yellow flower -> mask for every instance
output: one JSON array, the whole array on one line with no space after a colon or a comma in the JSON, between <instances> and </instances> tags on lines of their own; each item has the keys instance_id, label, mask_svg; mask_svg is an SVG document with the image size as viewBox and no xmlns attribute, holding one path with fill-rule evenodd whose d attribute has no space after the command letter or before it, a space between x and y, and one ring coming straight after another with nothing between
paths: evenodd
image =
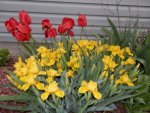
<instances>
[{"instance_id":1,"label":"yellow flower","mask_svg":"<svg viewBox=\"0 0 150 113\"><path fill-rule=\"evenodd\" d=\"M44 88L45 88L43 83L37 82L35 85L38 90L44 90Z\"/></svg>"},{"instance_id":2,"label":"yellow flower","mask_svg":"<svg viewBox=\"0 0 150 113\"><path fill-rule=\"evenodd\" d=\"M73 71L75 71L79 68L79 64L78 59L79 58L71 56L70 59L70 60L71 61L67 62L67 66L72 68Z\"/></svg>"},{"instance_id":3,"label":"yellow flower","mask_svg":"<svg viewBox=\"0 0 150 113\"><path fill-rule=\"evenodd\" d=\"M50 85L46 86L45 91L41 96L41 98L43 101L47 99L50 94L53 94L61 98L63 98L65 94L64 95L64 91L60 90L56 82L57 81L54 81L50 83L48 84Z\"/></svg>"},{"instance_id":4,"label":"yellow flower","mask_svg":"<svg viewBox=\"0 0 150 113\"><path fill-rule=\"evenodd\" d=\"M113 46L109 46L108 51L111 51L113 56L115 56L119 53L117 52L120 52L120 46L116 46L112 45Z\"/></svg>"},{"instance_id":5,"label":"yellow flower","mask_svg":"<svg viewBox=\"0 0 150 113\"><path fill-rule=\"evenodd\" d=\"M126 71L127 70L123 69L119 71L119 73L120 75Z\"/></svg>"},{"instance_id":6,"label":"yellow flower","mask_svg":"<svg viewBox=\"0 0 150 113\"><path fill-rule=\"evenodd\" d=\"M7 79L15 86L16 86L18 89L23 90L22 85L21 85L10 77L11 76L7 75Z\"/></svg>"},{"instance_id":7,"label":"yellow flower","mask_svg":"<svg viewBox=\"0 0 150 113\"><path fill-rule=\"evenodd\" d=\"M97 48L97 54L98 54L104 50L103 47L104 46L101 46Z\"/></svg>"},{"instance_id":8,"label":"yellow flower","mask_svg":"<svg viewBox=\"0 0 150 113\"><path fill-rule=\"evenodd\" d=\"M89 44L88 40L78 40L77 42L80 47L82 48L88 46Z\"/></svg>"},{"instance_id":9,"label":"yellow flower","mask_svg":"<svg viewBox=\"0 0 150 113\"><path fill-rule=\"evenodd\" d=\"M35 60L34 56L31 56L31 57L25 60L27 68L28 68L28 73L38 73L39 71L36 60Z\"/></svg>"},{"instance_id":10,"label":"yellow flower","mask_svg":"<svg viewBox=\"0 0 150 113\"><path fill-rule=\"evenodd\" d=\"M23 85L23 90L26 91L28 89L30 89L28 88L32 85L28 83L27 83Z\"/></svg>"},{"instance_id":11,"label":"yellow flower","mask_svg":"<svg viewBox=\"0 0 150 113\"><path fill-rule=\"evenodd\" d=\"M43 53L47 51L47 48L43 46L41 46L37 49L38 53Z\"/></svg>"},{"instance_id":12,"label":"yellow flower","mask_svg":"<svg viewBox=\"0 0 150 113\"><path fill-rule=\"evenodd\" d=\"M80 52L80 49L78 45L77 44L73 44L72 47L72 51L78 52L79 50Z\"/></svg>"},{"instance_id":13,"label":"yellow flower","mask_svg":"<svg viewBox=\"0 0 150 113\"><path fill-rule=\"evenodd\" d=\"M132 65L136 63L134 59L131 57L129 57L126 61L122 61L121 64L124 65Z\"/></svg>"},{"instance_id":14,"label":"yellow flower","mask_svg":"<svg viewBox=\"0 0 150 113\"><path fill-rule=\"evenodd\" d=\"M21 58L19 56L18 60L19 61L14 64L15 69L14 72L16 75L16 76L20 76L18 77L23 76L27 75L28 71L28 69L26 65L24 64L26 63L23 63Z\"/></svg>"},{"instance_id":15,"label":"yellow flower","mask_svg":"<svg viewBox=\"0 0 150 113\"><path fill-rule=\"evenodd\" d=\"M49 76L46 80L49 84L50 83L53 81L54 77Z\"/></svg>"},{"instance_id":16,"label":"yellow flower","mask_svg":"<svg viewBox=\"0 0 150 113\"><path fill-rule=\"evenodd\" d=\"M109 63L109 67L111 71L114 71L114 69L117 65L114 61L110 61Z\"/></svg>"},{"instance_id":17,"label":"yellow flower","mask_svg":"<svg viewBox=\"0 0 150 113\"><path fill-rule=\"evenodd\" d=\"M123 82L119 79L115 81L115 85L116 83L117 85L122 83Z\"/></svg>"},{"instance_id":18,"label":"yellow flower","mask_svg":"<svg viewBox=\"0 0 150 113\"><path fill-rule=\"evenodd\" d=\"M136 67L136 69L139 69L140 65L140 63L138 63Z\"/></svg>"},{"instance_id":19,"label":"yellow flower","mask_svg":"<svg viewBox=\"0 0 150 113\"><path fill-rule=\"evenodd\" d=\"M105 55L103 59L102 60L104 64L104 70L107 70L109 67L111 71L114 71L114 68L118 65L112 60L112 56Z\"/></svg>"},{"instance_id":20,"label":"yellow flower","mask_svg":"<svg viewBox=\"0 0 150 113\"><path fill-rule=\"evenodd\" d=\"M129 86L134 86L134 85L131 80L127 74L126 72L124 75L120 76L120 77L118 80L117 79L115 83L118 84L127 84Z\"/></svg>"},{"instance_id":21,"label":"yellow flower","mask_svg":"<svg viewBox=\"0 0 150 113\"><path fill-rule=\"evenodd\" d=\"M46 71L48 76L55 77L60 76L60 75L57 71L53 69L50 69Z\"/></svg>"},{"instance_id":22,"label":"yellow flower","mask_svg":"<svg viewBox=\"0 0 150 113\"><path fill-rule=\"evenodd\" d=\"M87 83L86 81L82 81L81 86L78 90L78 93L81 93L92 92L93 96L97 99L98 99L98 100L102 98L102 94L98 92L97 83L92 81L90 81Z\"/></svg>"},{"instance_id":23,"label":"yellow flower","mask_svg":"<svg viewBox=\"0 0 150 113\"><path fill-rule=\"evenodd\" d=\"M124 49L123 49L119 51L117 55L122 59L124 59Z\"/></svg>"},{"instance_id":24,"label":"yellow flower","mask_svg":"<svg viewBox=\"0 0 150 113\"><path fill-rule=\"evenodd\" d=\"M103 71L101 75L103 76L101 77L108 77L108 71Z\"/></svg>"},{"instance_id":25,"label":"yellow flower","mask_svg":"<svg viewBox=\"0 0 150 113\"><path fill-rule=\"evenodd\" d=\"M95 41L91 41L93 40L89 41L89 45L86 46L87 49L92 50L97 46L97 42Z\"/></svg>"},{"instance_id":26,"label":"yellow flower","mask_svg":"<svg viewBox=\"0 0 150 113\"><path fill-rule=\"evenodd\" d=\"M73 77L74 76L74 72L71 70L70 70L65 74L69 77Z\"/></svg>"},{"instance_id":27,"label":"yellow flower","mask_svg":"<svg viewBox=\"0 0 150 113\"><path fill-rule=\"evenodd\" d=\"M110 81L113 81L114 80L114 76L113 73L110 77Z\"/></svg>"},{"instance_id":28,"label":"yellow flower","mask_svg":"<svg viewBox=\"0 0 150 113\"><path fill-rule=\"evenodd\" d=\"M61 73L62 73L63 69L60 62L57 62L56 65L58 69L58 72Z\"/></svg>"},{"instance_id":29,"label":"yellow flower","mask_svg":"<svg viewBox=\"0 0 150 113\"><path fill-rule=\"evenodd\" d=\"M127 48L126 46L125 50L128 55L133 56L133 54L128 46Z\"/></svg>"}]
</instances>

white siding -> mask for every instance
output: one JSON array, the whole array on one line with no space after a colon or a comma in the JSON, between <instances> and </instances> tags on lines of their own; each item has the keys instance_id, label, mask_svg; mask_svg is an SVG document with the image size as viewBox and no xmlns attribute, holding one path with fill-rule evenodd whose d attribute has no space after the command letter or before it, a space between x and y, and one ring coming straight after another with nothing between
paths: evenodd
<instances>
[{"instance_id":1,"label":"white siding","mask_svg":"<svg viewBox=\"0 0 150 113\"><path fill-rule=\"evenodd\" d=\"M4 26L4 22L8 19L13 16L17 19L18 13L23 9L30 13L30 15L32 18L32 24L31 26L33 31L31 32L34 34L35 38L40 39L44 37L43 33L41 29L41 20L45 18L49 18L50 19L52 24L56 27L61 23L62 18L66 16L74 18L76 20L78 16L78 14L83 13L87 15L88 22L87 33L90 37L91 33L89 32L93 31L97 33L101 34L100 27L104 26L105 27L109 27L106 17L110 17L116 25L118 25L117 10L117 4L116 4L119 0L0 0L0 41L6 41L10 42L15 41L11 36L6 30ZM122 0L121 1L119 7L118 5L120 19L121 23L121 27L124 27L127 23L128 20L132 19L133 22L135 20L138 15L139 19L139 25L142 29L146 29L150 27L150 0ZM80 31L78 26L74 26L74 31L76 36L80 35Z\"/></svg>"}]
</instances>

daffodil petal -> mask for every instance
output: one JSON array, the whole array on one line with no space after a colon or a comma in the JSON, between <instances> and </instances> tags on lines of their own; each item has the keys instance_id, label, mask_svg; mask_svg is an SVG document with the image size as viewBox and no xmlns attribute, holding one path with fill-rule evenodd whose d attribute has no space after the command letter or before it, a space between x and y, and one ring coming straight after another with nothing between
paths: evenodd
<instances>
[{"instance_id":1,"label":"daffodil petal","mask_svg":"<svg viewBox=\"0 0 150 113\"><path fill-rule=\"evenodd\" d=\"M100 99L102 98L102 94L96 91L94 91L93 94L94 97L99 100Z\"/></svg>"},{"instance_id":2,"label":"daffodil petal","mask_svg":"<svg viewBox=\"0 0 150 113\"><path fill-rule=\"evenodd\" d=\"M24 84L23 86L23 90L26 91L30 86L30 84L26 83L28 84Z\"/></svg>"},{"instance_id":3,"label":"daffodil petal","mask_svg":"<svg viewBox=\"0 0 150 113\"><path fill-rule=\"evenodd\" d=\"M133 86L135 85L131 82L127 82L127 85L129 86Z\"/></svg>"},{"instance_id":4,"label":"daffodil petal","mask_svg":"<svg viewBox=\"0 0 150 113\"><path fill-rule=\"evenodd\" d=\"M47 99L50 94L49 92L44 92L41 96L41 98L43 101Z\"/></svg>"},{"instance_id":5,"label":"daffodil petal","mask_svg":"<svg viewBox=\"0 0 150 113\"><path fill-rule=\"evenodd\" d=\"M86 86L88 83L84 80L83 82L82 80L81 86Z\"/></svg>"},{"instance_id":6,"label":"daffodil petal","mask_svg":"<svg viewBox=\"0 0 150 113\"><path fill-rule=\"evenodd\" d=\"M64 95L64 91L59 90L55 92L55 95L61 98L63 98L65 94Z\"/></svg>"},{"instance_id":7,"label":"daffodil petal","mask_svg":"<svg viewBox=\"0 0 150 113\"><path fill-rule=\"evenodd\" d=\"M39 82L37 83L36 84L36 88L39 90L44 90L44 84Z\"/></svg>"},{"instance_id":8,"label":"daffodil petal","mask_svg":"<svg viewBox=\"0 0 150 113\"><path fill-rule=\"evenodd\" d=\"M78 93L85 93L89 90L85 87L80 87L78 91Z\"/></svg>"}]
</instances>

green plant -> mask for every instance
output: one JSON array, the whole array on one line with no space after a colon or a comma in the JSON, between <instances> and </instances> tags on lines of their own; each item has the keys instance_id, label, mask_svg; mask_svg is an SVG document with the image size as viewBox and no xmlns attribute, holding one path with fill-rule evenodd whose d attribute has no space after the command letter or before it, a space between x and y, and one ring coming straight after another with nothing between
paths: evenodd
<instances>
[{"instance_id":1,"label":"green plant","mask_svg":"<svg viewBox=\"0 0 150 113\"><path fill-rule=\"evenodd\" d=\"M140 91L140 92L144 92L141 94L131 98L124 101L126 109L128 113L144 113L147 111L145 110L150 110L150 103L149 105L150 97L150 92L149 88L150 84L149 80L150 80L150 42L150 34L148 34L145 40L141 42L138 41L139 36L141 31L138 27L138 20L136 23L134 29L131 29L130 23L129 21L129 25L127 25L123 31L118 30L118 29L110 19L108 17L108 22L111 28L111 30L105 28L101 28L104 33L106 37L103 37L99 35L93 33L94 36L98 38L103 42L101 43L107 43L112 44L119 45L122 47L124 47L129 46L138 58L137 58L140 64L141 63L140 69L144 71L143 72L144 75L140 76L138 81L139 83L140 84L144 86L141 89L134 92L135 94Z\"/></svg>"},{"instance_id":2,"label":"green plant","mask_svg":"<svg viewBox=\"0 0 150 113\"><path fill-rule=\"evenodd\" d=\"M137 97L129 99L131 100L126 100L125 102L125 106L128 113L145 113L150 110L150 58L149 60L150 56L150 36L149 32L144 40L143 38L143 40L136 49L136 53L138 57L138 59L141 64L141 70L143 70L143 74L145 75L141 76L140 77L140 78L138 82L142 84L144 84L144 87L140 90L146 91L142 94L137 96Z\"/></svg>"},{"instance_id":3,"label":"green plant","mask_svg":"<svg viewBox=\"0 0 150 113\"><path fill-rule=\"evenodd\" d=\"M0 65L1 67L4 63L5 65L5 63L8 59L9 57L9 53L8 49L0 49Z\"/></svg>"},{"instance_id":4,"label":"green plant","mask_svg":"<svg viewBox=\"0 0 150 113\"><path fill-rule=\"evenodd\" d=\"M137 46L138 46L138 42L137 40L139 36L141 31L138 27L138 18L136 23L135 21L135 24L133 28L131 26L131 22L128 22L130 23L126 25L124 29L121 30L121 28L119 28L116 26L115 25L111 20L112 19L107 18L109 24L111 29L107 29L109 28L102 27L102 30L104 34L104 36L95 34L96 33L92 33L95 37L99 38L103 43L113 44L114 45L118 45L122 47L131 47L129 48L133 51L135 51Z\"/></svg>"},{"instance_id":5,"label":"green plant","mask_svg":"<svg viewBox=\"0 0 150 113\"><path fill-rule=\"evenodd\" d=\"M111 40L109 44L103 44L99 41L88 40L88 36L86 40L80 40L76 41L75 39L69 37L74 35L72 29L74 25L74 20L65 16L61 25L59 25L58 32L60 32L62 36L62 40L59 42L55 39L56 35L56 29L51 26L49 19L44 19L42 22L42 29L45 30L45 37L50 37L50 41L53 41L52 45L47 47L43 46L35 46L38 44L31 36L31 30L29 24L31 23L31 19L27 12L23 11L19 15L20 23L15 20L14 18L10 18L5 24L5 25L9 31L14 34L15 32L15 38L20 41L29 41L33 40L33 43L22 43L24 49L26 49L29 53L25 59L23 59L20 56L14 66L15 68L14 72L4 69L8 73L7 77L11 83L10 87L15 90L19 94L16 96L1 96L0 101L7 101L11 100L25 102L28 104L22 107L18 106L9 107L4 105L0 106L1 108L14 109L28 111L32 113L91 113L97 111L112 111L116 108L115 103L122 100L134 97L135 96L140 95L144 91L135 92L142 87L144 86L136 82L141 73L136 63L136 57L127 45L123 47L116 43L120 40L120 38L114 25L109 21L112 26L113 31L116 36L112 36L117 39L113 44ZM78 19L78 24L81 28L81 37L84 31L83 27L86 27L86 19L85 15L81 15Z\"/></svg>"}]
</instances>

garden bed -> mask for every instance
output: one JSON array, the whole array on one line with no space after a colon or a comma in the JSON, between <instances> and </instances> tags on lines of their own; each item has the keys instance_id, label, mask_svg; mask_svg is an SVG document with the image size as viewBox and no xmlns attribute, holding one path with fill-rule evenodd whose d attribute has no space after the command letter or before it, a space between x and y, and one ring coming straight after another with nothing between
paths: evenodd
<instances>
[{"instance_id":1,"label":"garden bed","mask_svg":"<svg viewBox=\"0 0 150 113\"><path fill-rule=\"evenodd\" d=\"M16 60L16 58L14 57L10 57L9 59L3 67L4 67L9 70L12 71L14 70L14 67L13 66ZM0 88L0 96L5 95L13 95L17 94L15 93L8 87L6 88ZM0 84L5 84L9 83L8 79L6 78L6 74L3 70L1 66L0 68L0 75L1 81L0 79ZM124 108L123 104L119 103L118 102L117 107L116 113L126 113ZM0 108L0 113L24 113L26 112L15 111L3 109ZM12 101L12 102L7 103L5 102L0 102L0 104L1 104L16 105L21 104L21 105L25 103L17 103ZM101 113L99 112L94 112L97 113ZM113 112L109 112L107 113L111 113Z\"/></svg>"},{"instance_id":2,"label":"garden bed","mask_svg":"<svg viewBox=\"0 0 150 113\"><path fill-rule=\"evenodd\" d=\"M15 63L16 59L14 57L10 57L9 59L3 67L7 68L9 70L13 71L14 69L13 64ZM0 78L0 84L5 84L9 83L8 79L6 78L6 74L3 70L1 66L0 68L0 76L1 80ZM5 95L13 95L17 94L15 93L8 87L6 88L0 88L0 96ZM0 113L24 113L19 111L14 111L5 109L1 109L0 107ZM14 105L18 105L18 103L12 101L10 102L0 102L0 104Z\"/></svg>"}]
</instances>

